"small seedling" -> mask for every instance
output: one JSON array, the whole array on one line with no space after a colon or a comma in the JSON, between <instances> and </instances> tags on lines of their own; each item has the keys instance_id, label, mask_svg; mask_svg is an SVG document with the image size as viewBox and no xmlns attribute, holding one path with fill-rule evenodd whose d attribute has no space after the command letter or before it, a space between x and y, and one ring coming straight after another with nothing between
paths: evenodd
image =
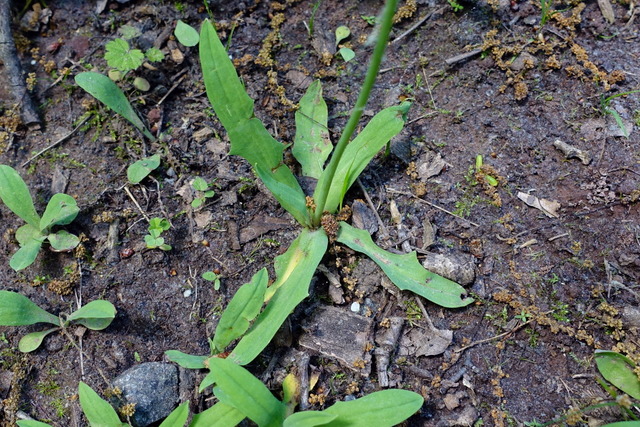
<instances>
[{"instance_id":1,"label":"small seedling","mask_svg":"<svg viewBox=\"0 0 640 427\"><path fill-rule=\"evenodd\" d=\"M349 28L345 26L339 26L335 31L335 35L336 41L335 43L336 47L339 47L340 42L350 36L351 33ZM343 47L338 50L338 52L346 63L351 60L355 57L354 51L349 48Z\"/></svg>"},{"instance_id":2,"label":"small seedling","mask_svg":"<svg viewBox=\"0 0 640 427\"><path fill-rule=\"evenodd\" d=\"M479 174L480 172L483 178L490 186L495 187L499 185L499 183L497 179L490 175L485 173L482 173L483 166L483 159L482 155L478 155L477 154L475 163L476 177L478 176L478 172Z\"/></svg>"},{"instance_id":3,"label":"small seedling","mask_svg":"<svg viewBox=\"0 0 640 427\"><path fill-rule=\"evenodd\" d=\"M214 190L212 190L210 185L201 177L196 177L191 183L192 188L197 191L197 195L191 203L192 208L197 209L203 205L207 198L212 198L215 194Z\"/></svg>"},{"instance_id":4,"label":"small seedling","mask_svg":"<svg viewBox=\"0 0 640 427\"><path fill-rule=\"evenodd\" d=\"M160 157L159 153L154 155L137 161L130 165L127 170L127 176L130 183L135 184L139 183L145 178L154 170L158 168L160 164Z\"/></svg>"},{"instance_id":5,"label":"small seedling","mask_svg":"<svg viewBox=\"0 0 640 427\"><path fill-rule=\"evenodd\" d=\"M92 330L102 330L110 325L116 314L116 310L110 302L103 300L92 301L67 316L56 316L42 309L26 297L18 293L4 290L0 292L0 326L24 326L39 323L50 323L56 327L41 331L29 333L20 339L18 347L21 352L30 352L36 350L41 344L46 336L55 331L64 330L72 323L80 324Z\"/></svg>"},{"instance_id":6,"label":"small seedling","mask_svg":"<svg viewBox=\"0 0 640 427\"><path fill-rule=\"evenodd\" d=\"M635 90L616 94L610 96L606 98L601 98L601 110L603 114L609 114L613 116L618 126L621 130L626 138L628 138L629 134L619 114L615 109L610 107L610 104L612 100L619 97L626 96L631 94L640 92L640 90Z\"/></svg>"},{"instance_id":7,"label":"small seedling","mask_svg":"<svg viewBox=\"0 0 640 427\"><path fill-rule=\"evenodd\" d=\"M220 279L218 275L212 271L207 271L202 274L202 278L207 281L212 282L214 286L214 290L218 291L220 288L221 284Z\"/></svg>"},{"instance_id":8,"label":"small seedling","mask_svg":"<svg viewBox=\"0 0 640 427\"><path fill-rule=\"evenodd\" d=\"M16 230L15 236L21 248L12 256L9 265L16 271L22 270L33 263L43 243L48 240L53 251L69 251L77 247L80 242L78 237L64 230L50 231L56 225L67 225L75 219L79 211L76 201L70 196L62 193L54 194L49 201L41 218L37 213L27 186L18 173L8 165L0 165L0 198L8 208L27 223Z\"/></svg>"},{"instance_id":9,"label":"small seedling","mask_svg":"<svg viewBox=\"0 0 640 427\"><path fill-rule=\"evenodd\" d=\"M158 248L167 251L173 248L169 245L164 243L165 239L161 235L163 232L168 230L171 226L168 220L161 218L157 218L157 217L150 220L148 230L149 234L145 235L144 238L147 248L153 249Z\"/></svg>"}]
</instances>

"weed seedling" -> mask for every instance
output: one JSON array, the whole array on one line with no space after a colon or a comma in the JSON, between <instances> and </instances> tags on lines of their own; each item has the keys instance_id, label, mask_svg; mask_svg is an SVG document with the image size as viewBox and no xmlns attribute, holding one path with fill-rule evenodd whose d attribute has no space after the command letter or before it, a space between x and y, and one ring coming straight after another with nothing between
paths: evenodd
<instances>
[{"instance_id":1,"label":"weed seedling","mask_svg":"<svg viewBox=\"0 0 640 427\"><path fill-rule=\"evenodd\" d=\"M629 134L619 114L615 109L610 107L610 104L612 100L619 97L626 96L631 94L640 92L640 90L635 90L616 94L605 98L603 96L601 99L600 106L603 114L609 114L613 116L618 126L621 130L626 138L628 138Z\"/></svg>"},{"instance_id":2,"label":"weed seedling","mask_svg":"<svg viewBox=\"0 0 640 427\"><path fill-rule=\"evenodd\" d=\"M214 290L218 291L219 290L221 285L220 278L217 274L212 271L207 271L202 274L202 278L207 281L212 282L214 286Z\"/></svg>"},{"instance_id":3,"label":"weed seedling","mask_svg":"<svg viewBox=\"0 0 640 427\"><path fill-rule=\"evenodd\" d=\"M211 189L211 187L203 178L197 177L191 183L192 188L197 192L197 195L191 203L192 208L197 209L203 205L207 198L212 198L215 194L214 190Z\"/></svg>"},{"instance_id":4,"label":"weed seedling","mask_svg":"<svg viewBox=\"0 0 640 427\"><path fill-rule=\"evenodd\" d=\"M173 248L171 246L165 243L165 239L161 235L163 232L168 230L171 226L168 220L163 218L159 218L155 217L157 218L152 218L149 222L148 230L149 234L145 235L144 238L147 248L153 249L158 248L167 251L171 250Z\"/></svg>"},{"instance_id":5,"label":"weed seedling","mask_svg":"<svg viewBox=\"0 0 640 427\"><path fill-rule=\"evenodd\" d=\"M350 36L351 33L349 28L345 26L339 26L335 31L335 36L336 40L335 42L336 48L339 47L340 42ZM338 51L338 52L346 63L351 60L356 56L353 50L349 48L342 47Z\"/></svg>"},{"instance_id":6,"label":"weed seedling","mask_svg":"<svg viewBox=\"0 0 640 427\"><path fill-rule=\"evenodd\" d=\"M64 230L52 231L52 227L60 225L67 225L75 219L79 211L76 201L71 196L61 193L53 195L46 207L42 217L37 214L27 186L18 173L8 165L0 165L0 198L8 208L27 223L16 230L15 236L21 248L11 257L9 264L16 271L24 269L33 263L42 245L45 241L49 242L52 250L60 252L73 250L80 242L78 237Z\"/></svg>"}]
</instances>

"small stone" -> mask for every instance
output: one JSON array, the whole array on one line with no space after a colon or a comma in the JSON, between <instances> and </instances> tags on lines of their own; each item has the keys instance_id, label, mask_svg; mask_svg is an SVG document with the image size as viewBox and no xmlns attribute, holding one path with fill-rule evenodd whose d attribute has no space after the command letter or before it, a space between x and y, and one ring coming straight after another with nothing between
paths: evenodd
<instances>
[{"instance_id":1,"label":"small stone","mask_svg":"<svg viewBox=\"0 0 640 427\"><path fill-rule=\"evenodd\" d=\"M473 256L469 254L458 253L454 253L446 255L431 253L426 255L422 265L428 270L443 276L464 286L472 284L475 278L475 261Z\"/></svg>"},{"instance_id":2,"label":"small stone","mask_svg":"<svg viewBox=\"0 0 640 427\"><path fill-rule=\"evenodd\" d=\"M352 312L357 313L360 311L360 303L356 301L351 304L350 309Z\"/></svg>"},{"instance_id":3,"label":"small stone","mask_svg":"<svg viewBox=\"0 0 640 427\"><path fill-rule=\"evenodd\" d=\"M131 418L134 427L144 427L166 418L177 405L178 399L178 370L175 365L157 362L150 362L134 366L123 373L113 381L113 386L122 389L122 396L126 403L135 403L135 412Z\"/></svg>"}]
</instances>

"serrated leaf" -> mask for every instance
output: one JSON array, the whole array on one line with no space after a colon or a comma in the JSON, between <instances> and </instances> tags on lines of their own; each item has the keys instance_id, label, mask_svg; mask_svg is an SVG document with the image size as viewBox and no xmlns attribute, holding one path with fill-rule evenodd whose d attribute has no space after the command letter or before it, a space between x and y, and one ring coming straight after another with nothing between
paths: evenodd
<instances>
[{"instance_id":1,"label":"serrated leaf","mask_svg":"<svg viewBox=\"0 0 640 427\"><path fill-rule=\"evenodd\" d=\"M58 232L50 234L47 237L52 249L56 251L69 251L77 247L80 243L80 239L75 235L68 232L64 230L59 230Z\"/></svg>"},{"instance_id":2,"label":"serrated leaf","mask_svg":"<svg viewBox=\"0 0 640 427\"><path fill-rule=\"evenodd\" d=\"M200 37L196 29L180 20L178 20L176 26L174 33L178 41L183 45L189 47L195 46L200 41Z\"/></svg>"},{"instance_id":3,"label":"serrated leaf","mask_svg":"<svg viewBox=\"0 0 640 427\"><path fill-rule=\"evenodd\" d=\"M285 410L285 405L277 399L273 395L264 385L264 384L245 369L228 359L212 358L209 362L210 374L215 380L214 394L221 402L233 407L262 427L281 426L284 420Z\"/></svg>"},{"instance_id":4,"label":"serrated leaf","mask_svg":"<svg viewBox=\"0 0 640 427\"><path fill-rule=\"evenodd\" d=\"M184 427L189 415L189 400L180 405L169 414L165 420L161 423L159 427Z\"/></svg>"},{"instance_id":5,"label":"serrated leaf","mask_svg":"<svg viewBox=\"0 0 640 427\"><path fill-rule=\"evenodd\" d=\"M131 123L149 139L155 142L155 137L151 134L136 113L120 88L108 77L96 72L83 72L76 75L75 80L78 85L87 92L114 111L119 114Z\"/></svg>"},{"instance_id":6,"label":"serrated leaf","mask_svg":"<svg viewBox=\"0 0 640 427\"><path fill-rule=\"evenodd\" d=\"M31 265L35 260L46 237L47 236L41 236L36 238L33 238L22 244L18 251L12 256L9 263L10 267L16 271L19 271Z\"/></svg>"},{"instance_id":7,"label":"serrated leaf","mask_svg":"<svg viewBox=\"0 0 640 427\"><path fill-rule=\"evenodd\" d=\"M411 104L406 101L400 105L384 109L375 115L361 132L347 146L339 163L328 193L325 208L328 212L335 212L340 205L346 192L377 153L396 135L401 131L404 125L407 112ZM321 188L323 180L329 179L325 173L320 178L316 189ZM314 194L316 201L319 195Z\"/></svg>"},{"instance_id":8,"label":"serrated leaf","mask_svg":"<svg viewBox=\"0 0 640 427\"><path fill-rule=\"evenodd\" d=\"M340 48L338 52L341 56L345 62L348 62L354 58L355 58L355 53L352 49L346 48Z\"/></svg>"},{"instance_id":9,"label":"serrated leaf","mask_svg":"<svg viewBox=\"0 0 640 427\"><path fill-rule=\"evenodd\" d=\"M208 183L204 179L200 177L195 177L191 183L191 185L195 190L200 191L206 191L209 187Z\"/></svg>"},{"instance_id":10,"label":"serrated leaf","mask_svg":"<svg viewBox=\"0 0 640 427\"><path fill-rule=\"evenodd\" d=\"M128 40L132 39L141 35L141 31L137 28L130 25L123 25L123 26L119 28L118 32L119 32L123 39Z\"/></svg>"},{"instance_id":11,"label":"serrated leaf","mask_svg":"<svg viewBox=\"0 0 640 427\"><path fill-rule=\"evenodd\" d=\"M306 411L295 413L285 419L282 427L307 427L324 426L338 417L336 414L332 414L320 411Z\"/></svg>"},{"instance_id":12,"label":"serrated leaf","mask_svg":"<svg viewBox=\"0 0 640 427\"><path fill-rule=\"evenodd\" d=\"M52 328L47 330L30 333L22 337L19 342L18 347L19 351L26 353L36 350L42 343L45 337L49 334L60 329L61 328Z\"/></svg>"},{"instance_id":13,"label":"serrated leaf","mask_svg":"<svg viewBox=\"0 0 640 427\"><path fill-rule=\"evenodd\" d=\"M85 415L91 426L102 427L121 427L123 425L113 407L86 384L84 382L80 382L78 388L80 404Z\"/></svg>"},{"instance_id":14,"label":"serrated leaf","mask_svg":"<svg viewBox=\"0 0 640 427\"><path fill-rule=\"evenodd\" d=\"M75 219L79 212L76 200L72 197L66 194L58 193L53 195L49 201L40 221L40 230L43 231L54 225L66 225L70 223Z\"/></svg>"},{"instance_id":15,"label":"serrated leaf","mask_svg":"<svg viewBox=\"0 0 640 427\"><path fill-rule=\"evenodd\" d=\"M295 114L296 132L292 152L296 159L301 164L303 175L318 179L321 175L326 161L333 148L329 136L328 125L328 112L326 103L323 98L321 82L317 80L310 85L305 94L300 100L299 107Z\"/></svg>"},{"instance_id":16,"label":"serrated leaf","mask_svg":"<svg viewBox=\"0 0 640 427\"><path fill-rule=\"evenodd\" d=\"M40 218L35 209L28 187L16 170L6 165L0 165L0 198L9 209L26 222L34 227L38 227Z\"/></svg>"},{"instance_id":17,"label":"serrated leaf","mask_svg":"<svg viewBox=\"0 0 640 427\"><path fill-rule=\"evenodd\" d=\"M198 414L194 415L190 424L189 427L233 427L240 423L245 417L241 412L231 406L219 402L210 408Z\"/></svg>"},{"instance_id":18,"label":"serrated leaf","mask_svg":"<svg viewBox=\"0 0 640 427\"><path fill-rule=\"evenodd\" d=\"M128 167L127 172L127 177L130 183L136 184L140 182L150 174L154 170L160 166L160 154L156 154L151 156L137 161Z\"/></svg>"},{"instance_id":19,"label":"serrated leaf","mask_svg":"<svg viewBox=\"0 0 640 427\"><path fill-rule=\"evenodd\" d=\"M57 326L60 324L59 318L49 313L38 306L26 297L18 293L10 291L2 290L0 293L0 325L5 326L21 326L30 325L38 323L50 323Z\"/></svg>"},{"instance_id":20,"label":"serrated leaf","mask_svg":"<svg viewBox=\"0 0 640 427\"><path fill-rule=\"evenodd\" d=\"M640 381L634 371L635 363L630 359L617 352L597 350L594 355L598 370L605 379L622 391L636 399L640 399Z\"/></svg>"},{"instance_id":21,"label":"serrated leaf","mask_svg":"<svg viewBox=\"0 0 640 427\"><path fill-rule=\"evenodd\" d=\"M105 45L106 51L104 57L107 62L108 66L123 72L134 70L141 66L144 60L144 55L142 51L138 49L131 49L129 43L120 37L109 42Z\"/></svg>"},{"instance_id":22,"label":"serrated leaf","mask_svg":"<svg viewBox=\"0 0 640 427\"><path fill-rule=\"evenodd\" d=\"M162 61L165 57L165 54L159 49L155 47L151 47L145 52L145 56L149 61L154 62L158 62Z\"/></svg>"},{"instance_id":23,"label":"serrated leaf","mask_svg":"<svg viewBox=\"0 0 640 427\"><path fill-rule=\"evenodd\" d=\"M70 315L67 320L81 324L92 330L102 330L109 326L115 317L117 311L111 302L104 300L96 300L88 303L77 310Z\"/></svg>"},{"instance_id":24,"label":"serrated leaf","mask_svg":"<svg viewBox=\"0 0 640 427\"><path fill-rule=\"evenodd\" d=\"M181 352L177 350L169 350L164 352L169 360L179 365L184 368L189 369L205 369L204 361L207 360L208 356L191 355Z\"/></svg>"},{"instance_id":25,"label":"serrated leaf","mask_svg":"<svg viewBox=\"0 0 640 427\"><path fill-rule=\"evenodd\" d=\"M350 36L350 30L348 27L344 26L339 26L335 31L335 36L336 40L335 44L337 47L339 43L346 38Z\"/></svg>"},{"instance_id":26,"label":"serrated leaf","mask_svg":"<svg viewBox=\"0 0 640 427\"><path fill-rule=\"evenodd\" d=\"M318 265L322 259L327 249L328 239L324 231L320 229L313 231L304 229L298 238L294 240L288 250L283 254L277 257L275 261L276 280L267 290L265 297L268 303L249 330L242 338L229 357L235 362L243 365L252 361L268 344L289 315L302 300L308 296L309 285Z\"/></svg>"},{"instance_id":27,"label":"serrated leaf","mask_svg":"<svg viewBox=\"0 0 640 427\"><path fill-rule=\"evenodd\" d=\"M215 348L219 351L223 351L229 343L236 339L246 332L250 325L250 322L258 315L263 304L268 282L268 275L265 267L254 275L249 283L244 284L238 289L230 302L224 311L216 328L213 341Z\"/></svg>"},{"instance_id":28,"label":"serrated leaf","mask_svg":"<svg viewBox=\"0 0 640 427\"><path fill-rule=\"evenodd\" d=\"M400 290L409 290L435 303L448 308L462 307L474 302L472 298L466 297L467 292L462 286L437 274L428 271L419 263L415 252L401 255L388 252L377 246L367 231L357 229L342 221L337 236L337 241L356 251L364 254L370 257Z\"/></svg>"}]
</instances>

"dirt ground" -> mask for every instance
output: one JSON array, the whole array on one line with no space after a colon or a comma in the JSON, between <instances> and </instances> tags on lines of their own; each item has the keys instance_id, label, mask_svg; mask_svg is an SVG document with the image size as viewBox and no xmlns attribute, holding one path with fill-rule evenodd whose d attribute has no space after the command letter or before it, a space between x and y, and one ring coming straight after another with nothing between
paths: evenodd
<instances>
[{"instance_id":1,"label":"dirt ground","mask_svg":"<svg viewBox=\"0 0 640 427\"><path fill-rule=\"evenodd\" d=\"M637 200L640 195L640 94L606 98L640 88L639 21L631 4L624 0L612 4L615 21L609 24L595 0L582 3L553 1L544 26L539 2L459 3L439 0L402 1L405 13L398 16L380 76L362 122L384 107L412 100L407 126L393 142L390 155L379 154L348 195L349 203L369 196L382 224L373 240L394 251L418 250L420 259L434 253L453 259L472 260L475 277L467 287L478 302L463 309L447 310L424 301L425 313L411 295L386 290L376 269L361 268L348 273L335 263L354 256L341 250L328 254L322 265L342 282L342 300L331 299L326 275L318 273L312 296L292 317L289 336L268 348L249 368L277 392L286 365L284 343L297 348L301 322L320 306L334 305L348 312L355 301L367 305L376 330L385 318L404 318L403 334L393 351L388 371L391 384L423 394L426 404L407 424L419 426L473 425L502 426L549 420L608 397L597 382L593 350L615 348L640 362L638 287L640 272L640 226ZM17 274L7 264L17 247L11 232L22 224L3 204L0 209L2 223L0 289L18 291L53 313L68 311L78 300L108 299L119 310L113 325L101 332L87 332L80 340L85 357L62 335L48 337L41 349L25 356L16 350L20 336L39 327L0 328L0 421L11 426L18 410L58 426L83 425L75 390L80 379L102 392L119 373L139 362L164 361L166 349L206 355L218 316L237 288L286 249L298 230L292 218L275 202L242 159L227 155L229 141L206 100L196 48L184 48L168 37L178 18L196 27L208 14L201 2L127 1L92 2L52 0L46 3L51 19L14 29L25 68L38 78L33 94L45 123L40 132L14 125L7 87L0 89L4 112L0 162L17 168L27 182L40 210L53 193L62 190L76 198L82 212L67 229L83 236L83 251L72 254L43 251L33 266ZM292 142L295 130L292 109L314 77L322 79L334 143L358 94L371 50L366 43L382 1L237 1L213 1L209 7L261 118L279 141ZM157 43L167 54L166 60L137 72L152 84L149 93L122 84L143 117L158 122L165 137L153 145L75 85L72 75L93 68L105 73L104 46L125 23L143 31L134 43L145 49ZM320 378L311 392L320 397L311 408L319 409L349 395L361 396L381 388L375 367L366 377L331 358L313 354L309 369ZM126 166L155 152L162 152L162 166L140 185L127 185ZM146 249L143 238L148 229L144 216L169 218L172 228L164 234L173 250ZM188 183L197 175L214 184L215 195L196 213L189 206ZM452 342L430 356L420 346L431 321L436 329L453 331ZM348 25L355 58L346 64L335 52L334 30ZM618 409L589 412L582 419L591 426L622 419ZM199 276L212 269L221 272L220 291ZM196 413L211 405L206 396L191 397ZM33 155L72 132L68 138L24 165ZM398 225L389 207L395 203L403 221ZM625 136L609 108L619 116L629 136ZM475 171L477 155L483 155L484 168ZM172 48L181 50L183 58L171 55ZM486 185L489 174L499 185ZM465 59L456 56L475 50Z\"/></svg>"}]
</instances>

